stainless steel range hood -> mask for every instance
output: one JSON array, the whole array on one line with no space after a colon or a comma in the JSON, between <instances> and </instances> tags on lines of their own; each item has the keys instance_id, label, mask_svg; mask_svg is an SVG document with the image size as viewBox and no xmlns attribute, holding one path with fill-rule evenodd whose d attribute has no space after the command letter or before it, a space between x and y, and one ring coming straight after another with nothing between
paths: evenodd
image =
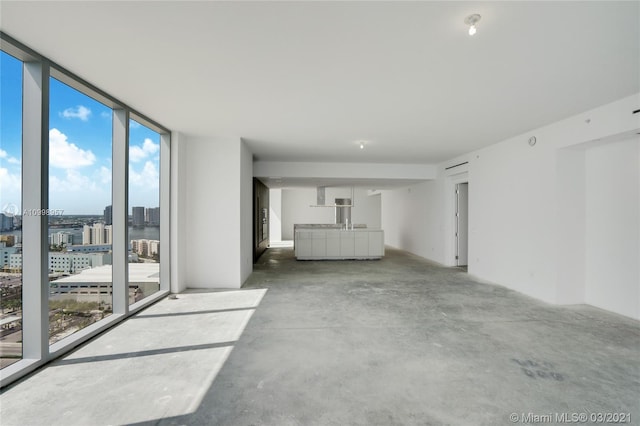
<instances>
[{"instance_id":1,"label":"stainless steel range hood","mask_svg":"<svg viewBox=\"0 0 640 426\"><path fill-rule=\"evenodd\" d=\"M335 224L343 224L347 225L352 223L351 216L351 198L335 198Z\"/></svg>"}]
</instances>

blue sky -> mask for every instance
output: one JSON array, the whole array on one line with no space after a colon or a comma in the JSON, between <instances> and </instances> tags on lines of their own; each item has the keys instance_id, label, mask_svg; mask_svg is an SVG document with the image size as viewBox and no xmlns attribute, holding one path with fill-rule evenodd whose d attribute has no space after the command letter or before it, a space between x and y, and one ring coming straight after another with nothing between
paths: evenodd
<instances>
[{"instance_id":1,"label":"blue sky","mask_svg":"<svg viewBox=\"0 0 640 426\"><path fill-rule=\"evenodd\" d=\"M49 209L63 209L65 214L102 214L104 207L111 204L112 112L110 108L52 78L50 84L49 163ZM0 51L0 210L10 202L20 208L21 153L22 63ZM129 206L159 207L159 134L131 120L130 127Z\"/></svg>"}]
</instances>

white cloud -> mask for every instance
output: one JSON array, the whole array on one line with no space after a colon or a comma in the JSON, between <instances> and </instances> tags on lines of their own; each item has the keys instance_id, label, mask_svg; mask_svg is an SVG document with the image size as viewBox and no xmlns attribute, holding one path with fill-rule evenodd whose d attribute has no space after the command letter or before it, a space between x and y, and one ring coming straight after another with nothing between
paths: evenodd
<instances>
[{"instance_id":1,"label":"white cloud","mask_svg":"<svg viewBox=\"0 0 640 426\"><path fill-rule=\"evenodd\" d=\"M16 174L10 173L8 169L0 167L0 194L2 194L2 203L10 202L17 205L20 205L21 197L21 174Z\"/></svg>"},{"instance_id":2,"label":"white cloud","mask_svg":"<svg viewBox=\"0 0 640 426\"><path fill-rule=\"evenodd\" d=\"M67 140L67 136L54 128L49 131L50 166L69 169L93 165L96 160L95 155L89 150L84 150Z\"/></svg>"},{"instance_id":3,"label":"white cloud","mask_svg":"<svg viewBox=\"0 0 640 426\"><path fill-rule=\"evenodd\" d=\"M84 106L80 105L75 108L66 108L63 112L59 114L63 117L68 119L77 118L83 121L88 121L89 117L91 114L91 110Z\"/></svg>"},{"instance_id":4,"label":"white cloud","mask_svg":"<svg viewBox=\"0 0 640 426\"><path fill-rule=\"evenodd\" d=\"M140 173L136 172L131 166L129 169L129 181L132 185L146 189L155 189L159 188L159 174L158 170L152 161L147 161L144 166Z\"/></svg>"},{"instance_id":5,"label":"white cloud","mask_svg":"<svg viewBox=\"0 0 640 426\"><path fill-rule=\"evenodd\" d=\"M101 166L101 167L97 173L98 175L98 179L103 183L110 183L112 179L112 173L110 169L104 166Z\"/></svg>"},{"instance_id":6,"label":"white cloud","mask_svg":"<svg viewBox=\"0 0 640 426\"><path fill-rule=\"evenodd\" d=\"M159 144L155 144L151 139L147 138L144 141L142 146L131 146L129 153L129 160L132 162L139 162L156 153L159 151Z\"/></svg>"},{"instance_id":7,"label":"white cloud","mask_svg":"<svg viewBox=\"0 0 640 426\"><path fill-rule=\"evenodd\" d=\"M101 214L105 206L111 204L111 192L110 185L101 183L98 176L99 170L95 170L92 174L84 175L80 170L68 169L63 172L57 172L57 175L51 175L49 179L50 191L49 203L51 209L64 209L65 214Z\"/></svg>"},{"instance_id":8,"label":"white cloud","mask_svg":"<svg viewBox=\"0 0 640 426\"><path fill-rule=\"evenodd\" d=\"M90 191L92 192L98 190L95 180L88 177L73 169L67 169L64 179L54 175L49 178L50 191L54 192Z\"/></svg>"},{"instance_id":9,"label":"white cloud","mask_svg":"<svg viewBox=\"0 0 640 426\"><path fill-rule=\"evenodd\" d=\"M3 207L14 205L19 207L22 199L22 192L19 190L22 183L22 177L19 172L17 173L12 173L7 169L3 167L0 167L0 199L1 201L0 208L5 208Z\"/></svg>"},{"instance_id":10,"label":"white cloud","mask_svg":"<svg viewBox=\"0 0 640 426\"><path fill-rule=\"evenodd\" d=\"M129 195L130 205L146 206L150 207L159 205L159 171L152 161L148 159L140 171L136 171L133 167L129 167Z\"/></svg>"},{"instance_id":11,"label":"white cloud","mask_svg":"<svg viewBox=\"0 0 640 426\"><path fill-rule=\"evenodd\" d=\"M141 127L141 125L137 122L133 120L130 120L130 129L136 129Z\"/></svg>"},{"instance_id":12,"label":"white cloud","mask_svg":"<svg viewBox=\"0 0 640 426\"><path fill-rule=\"evenodd\" d=\"M0 159L5 159L8 163L15 164L19 164L21 163L20 160L14 157L9 156L7 152L4 150L0 149Z\"/></svg>"},{"instance_id":13,"label":"white cloud","mask_svg":"<svg viewBox=\"0 0 640 426\"><path fill-rule=\"evenodd\" d=\"M103 118L112 118L112 113L108 111L102 111L100 115Z\"/></svg>"}]
</instances>

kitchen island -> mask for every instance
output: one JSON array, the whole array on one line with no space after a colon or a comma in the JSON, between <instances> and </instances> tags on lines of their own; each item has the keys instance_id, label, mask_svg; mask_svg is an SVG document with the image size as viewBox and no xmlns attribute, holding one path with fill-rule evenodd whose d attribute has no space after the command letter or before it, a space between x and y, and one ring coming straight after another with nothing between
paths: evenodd
<instances>
[{"instance_id":1,"label":"kitchen island","mask_svg":"<svg viewBox=\"0 0 640 426\"><path fill-rule=\"evenodd\" d=\"M380 229L357 228L351 229L311 228L297 228L294 232L294 247L295 255L298 260L316 260L363 259L379 259L384 256L384 232Z\"/></svg>"}]
</instances>

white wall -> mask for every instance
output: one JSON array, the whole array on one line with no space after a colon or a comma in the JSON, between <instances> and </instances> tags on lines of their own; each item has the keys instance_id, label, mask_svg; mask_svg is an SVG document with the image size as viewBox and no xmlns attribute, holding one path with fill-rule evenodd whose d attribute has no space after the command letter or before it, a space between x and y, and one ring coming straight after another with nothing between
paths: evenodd
<instances>
[{"instance_id":1,"label":"white wall","mask_svg":"<svg viewBox=\"0 0 640 426\"><path fill-rule=\"evenodd\" d=\"M444 247L442 243L444 239L444 211L442 203L443 195L443 181L433 180L400 189L382 191L382 228L385 232L385 244L395 247L399 247L418 255L444 264Z\"/></svg>"},{"instance_id":2,"label":"white wall","mask_svg":"<svg viewBox=\"0 0 640 426\"><path fill-rule=\"evenodd\" d=\"M334 209L326 207L311 208L310 205L315 205L317 201L315 188L297 188L293 189L282 189L282 216L281 229L283 241L293 240L293 225L299 223L334 223L335 220Z\"/></svg>"},{"instance_id":3,"label":"white wall","mask_svg":"<svg viewBox=\"0 0 640 426\"><path fill-rule=\"evenodd\" d=\"M352 223L357 224L366 224L368 228L378 229L381 228L381 195L380 193L369 195L368 191L356 188L354 189L355 205L352 209Z\"/></svg>"},{"instance_id":4,"label":"white wall","mask_svg":"<svg viewBox=\"0 0 640 426\"><path fill-rule=\"evenodd\" d=\"M240 238L241 242L240 247L240 284L244 283L251 273L253 268L253 170L253 158L252 154L244 142L241 142L240 147L240 211L241 215L240 232Z\"/></svg>"},{"instance_id":5,"label":"white wall","mask_svg":"<svg viewBox=\"0 0 640 426\"><path fill-rule=\"evenodd\" d=\"M170 214L171 228L170 232L171 244L171 292L175 293L179 293L187 289L186 274L186 260L188 257L186 238L183 237L186 231L186 221L187 213L184 207L186 203L187 188L186 181L186 148L187 140L186 136L177 132L173 132L171 136L171 179L170 183L171 191L171 201Z\"/></svg>"},{"instance_id":6,"label":"white wall","mask_svg":"<svg viewBox=\"0 0 640 426\"><path fill-rule=\"evenodd\" d=\"M557 303L564 304L583 303L585 299L586 261L586 198L585 143L581 145L558 150L557 173L557 195L558 219L556 231L558 236L557 283Z\"/></svg>"},{"instance_id":7,"label":"white wall","mask_svg":"<svg viewBox=\"0 0 640 426\"><path fill-rule=\"evenodd\" d=\"M241 189L246 183L241 177L241 146L239 140L217 141L193 137L189 137L186 148L186 162L188 166L182 175L185 180L186 194L182 217L185 222L185 231L183 237L188 248L186 259L183 259L186 266L186 283L188 288L239 288L242 283L241 261L243 250L241 246L241 227L244 220L241 220Z\"/></svg>"},{"instance_id":8,"label":"white wall","mask_svg":"<svg viewBox=\"0 0 640 426\"><path fill-rule=\"evenodd\" d=\"M293 188L282 190L282 207L281 224L282 240L293 240L293 224L330 224L335 223L335 209L331 207L310 207L317 204L317 188ZM381 203L379 195L369 196L367 190L360 188L354 188L354 194L352 212L352 223L357 224L366 224L368 228L380 228L381 220ZM326 186L325 193L325 204L333 204L336 198L351 198L351 187L334 188Z\"/></svg>"},{"instance_id":9,"label":"white wall","mask_svg":"<svg viewBox=\"0 0 640 426\"><path fill-rule=\"evenodd\" d=\"M469 258L468 269L470 273L487 280L506 285L516 290L553 303L556 299L556 256L562 255L556 251L555 162L551 140L554 136L549 135L539 136L544 130L535 130L540 140L536 146L530 147L526 138L513 139L508 143L497 144L476 153L469 166Z\"/></svg>"},{"instance_id":10,"label":"white wall","mask_svg":"<svg viewBox=\"0 0 640 426\"><path fill-rule=\"evenodd\" d=\"M586 302L602 308L640 319L640 268L638 260L640 256L640 243L638 237L640 230L639 220L640 216L640 138L610 143L586 150Z\"/></svg>"},{"instance_id":11,"label":"white wall","mask_svg":"<svg viewBox=\"0 0 640 426\"><path fill-rule=\"evenodd\" d=\"M411 187L412 193L408 195L407 190L383 191L383 225L388 243L442 263L453 266L452 225L453 177L447 176L446 167L467 161L470 197L469 214L469 273L479 278L506 286L531 296L553 303L585 303L584 286L597 276L593 268L587 269L584 260L587 248L593 246L583 237L580 241L580 217L571 230L558 231L571 217L570 203L559 202L570 189L571 181L557 168L561 165L573 167L580 172L580 160L564 158L564 150L593 140L610 137L640 128L640 117L631 113L640 103L640 96L638 94L503 141L441 164L439 178L432 182ZM561 281L570 271L561 266L570 256L573 269L585 271L583 279L578 272L570 284ZM628 264L618 277L624 283L630 282L634 275ZM627 315L631 307L623 309L612 303L608 309ZM637 301L637 291L629 294L627 284L620 284L625 288L620 291ZM532 147L527 144L529 137L535 135L538 143ZM581 248L577 253L567 254L567 247ZM630 233L636 236L640 234L636 227L630 225ZM635 265L640 256L635 252ZM636 212L635 225L640 220ZM620 240L621 245L630 245Z\"/></svg>"}]
</instances>

